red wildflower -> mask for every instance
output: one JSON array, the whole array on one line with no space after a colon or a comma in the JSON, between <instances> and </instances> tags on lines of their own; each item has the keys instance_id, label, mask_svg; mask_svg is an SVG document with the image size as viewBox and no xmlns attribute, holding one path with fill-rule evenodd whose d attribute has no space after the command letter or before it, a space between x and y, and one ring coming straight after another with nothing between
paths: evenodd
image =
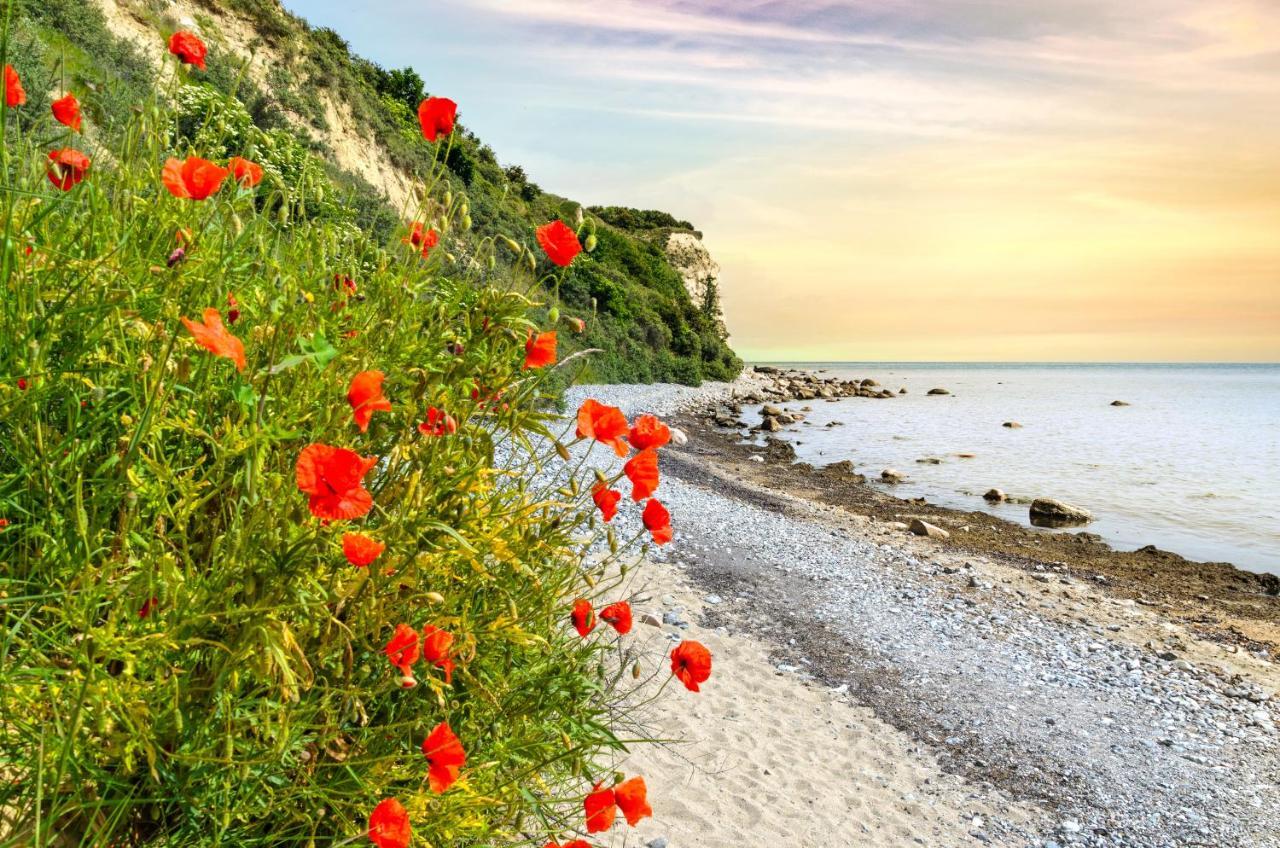
<instances>
[{"instance_id":1,"label":"red wildflower","mask_svg":"<svg viewBox=\"0 0 1280 848\"><path fill-rule=\"evenodd\" d=\"M709 679L712 666L712 658L710 652L699 642L687 640L678 644L671 654L671 664L672 672L690 691L699 692L699 685Z\"/></svg>"},{"instance_id":2,"label":"red wildflower","mask_svg":"<svg viewBox=\"0 0 1280 848\"><path fill-rule=\"evenodd\" d=\"M362 484L363 477L378 461L376 457L363 457L351 450L315 443L302 449L296 464L296 476L298 488L309 496L309 508L313 515L323 520L341 520L358 518L368 513L372 507L372 497Z\"/></svg>"},{"instance_id":3,"label":"red wildflower","mask_svg":"<svg viewBox=\"0 0 1280 848\"><path fill-rule=\"evenodd\" d=\"M82 128L82 119L79 103L72 93L68 93L62 98L52 102L51 109L56 120L76 132L80 132Z\"/></svg>"},{"instance_id":4,"label":"red wildflower","mask_svg":"<svg viewBox=\"0 0 1280 848\"><path fill-rule=\"evenodd\" d=\"M607 523L617 514L617 505L622 496L620 492L609 488L603 482L597 482L592 489L592 498L595 504L600 511L603 521Z\"/></svg>"},{"instance_id":5,"label":"red wildflower","mask_svg":"<svg viewBox=\"0 0 1280 848\"><path fill-rule=\"evenodd\" d=\"M176 31L169 40L169 52L178 57L182 63L196 66L202 71L206 70L205 59L207 55L207 48L203 41L193 33L185 31Z\"/></svg>"},{"instance_id":6,"label":"red wildflower","mask_svg":"<svg viewBox=\"0 0 1280 848\"><path fill-rule=\"evenodd\" d=\"M238 308L239 304L233 293L229 292L227 297L229 308L227 314L227 322L232 325L237 321L241 314Z\"/></svg>"},{"instance_id":7,"label":"red wildflower","mask_svg":"<svg viewBox=\"0 0 1280 848\"><path fill-rule=\"evenodd\" d=\"M388 798L376 805L369 818L368 837L377 848L409 848L412 832L407 811L397 799Z\"/></svg>"},{"instance_id":8,"label":"red wildflower","mask_svg":"<svg viewBox=\"0 0 1280 848\"><path fill-rule=\"evenodd\" d=\"M412 672L412 665L421 657L421 649L418 632L407 624L401 623L396 626L392 636L384 648L384 652L393 666L400 670L403 676L401 683L404 688L409 688L416 685Z\"/></svg>"},{"instance_id":9,"label":"red wildflower","mask_svg":"<svg viewBox=\"0 0 1280 848\"><path fill-rule=\"evenodd\" d=\"M579 839L567 842L562 845L554 841L550 841L542 848L591 848L590 844L584 840Z\"/></svg>"},{"instance_id":10,"label":"red wildflower","mask_svg":"<svg viewBox=\"0 0 1280 848\"><path fill-rule=\"evenodd\" d=\"M181 320L199 345L217 356L228 358L234 362L238 371L243 371L246 365L243 343L228 331L223 324L218 310L211 307L203 310L203 323L198 323L183 316Z\"/></svg>"},{"instance_id":11,"label":"red wildflower","mask_svg":"<svg viewBox=\"0 0 1280 848\"><path fill-rule=\"evenodd\" d=\"M525 369L537 369L553 364L556 360L557 335L555 331L542 332L536 335L531 331L526 342L526 356L523 367Z\"/></svg>"},{"instance_id":12,"label":"red wildflower","mask_svg":"<svg viewBox=\"0 0 1280 848\"><path fill-rule=\"evenodd\" d=\"M566 319L571 325L574 328L575 332L580 334L586 331L586 322L581 318L569 316Z\"/></svg>"},{"instance_id":13,"label":"red wildflower","mask_svg":"<svg viewBox=\"0 0 1280 848\"><path fill-rule=\"evenodd\" d=\"M365 567L371 564L385 549L386 545L366 535L355 533L345 533L342 542L343 551L346 558L354 567Z\"/></svg>"},{"instance_id":14,"label":"red wildflower","mask_svg":"<svg viewBox=\"0 0 1280 848\"><path fill-rule=\"evenodd\" d=\"M460 767L466 763L466 754L458 738L451 729L447 722L440 722L422 744L422 750L429 764L429 784L431 791L440 794L447 790L458 778Z\"/></svg>"},{"instance_id":15,"label":"red wildflower","mask_svg":"<svg viewBox=\"0 0 1280 848\"><path fill-rule=\"evenodd\" d=\"M658 545L662 545L671 541L674 535L670 522L670 514L663 504L656 499L650 499L643 510L642 517L643 524L651 533L653 541Z\"/></svg>"},{"instance_id":16,"label":"red wildflower","mask_svg":"<svg viewBox=\"0 0 1280 848\"><path fill-rule=\"evenodd\" d=\"M439 234L433 229L426 229L422 223L416 221L411 224L409 234L403 241L419 251L424 259L428 258L433 248L439 244Z\"/></svg>"},{"instance_id":17,"label":"red wildflower","mask_svg":"<svg viewBox=\"0 0 1280 848\"><path fill-rule=\"evenodd\" d=\"M558 266L563 267L568 266L581 251L582 247L574 231L558 219L535 229L535 233L537 241L552 262Z\"/></svg>"},{"instance_id":18,"label":"red wildflower","mask_svg":"<svg viewBox=\"0 0 1280 848\"><path fill-rule=\"evenodd\" d=\"M244 187L249 188L259 185L263 176L263 170L261 166L249 160L238 156L229 158L227 167L236 183Z\"/></svg>"},{"instance_id":19,"label":"red wildflower","mask_svg":"<svg viewBox=\"0 0 1280 848\"><path fill-rule=\"evenodd\" d=\"M584 811L588 833L594 833L606 831L612 827L617 814L616 798L613 789L601 789L601 784L596 784L592 792L587 795L584 800Z\"/></svg>"},{"instance_id":20,"label":"red wildflower","mask_svg":"<svg viewBox=\"0 0 1280 848\"><path fill-rule=\"evenodd\" d=\"M635 455L623 467L624 473L633 484L632 499L637 502L649 497L659 487L659 475L657 451L652 448L648 448Z\"/></svg>"},{"instance_id":21,"label":"red wildflower","mask_svg":"<svg viewBox=\"0 0 1280 848\"><path fill-rule=\"evenodd\" d=\"M353 409L353 418L362 433L367 432L372 415L376 411L391 411L392 407L391 402L384 396L382 386L386 376L380 371L363 371L354 376L351 382L347 398Z\"/></svg>"},{"instance_id":22,"label":"red wildflower","mask_svg":"<svg viewBox=\"0 0 1280 848\"><path fill-rule=\"evenodd\" d=\"M24 378L18 378L17 382L17 386L21 391L25 391L28 387L28 381Z\"/></svg>"},{"instance_id":23,"label":"red wildflower","mask_svg":"<svg viewBox=\"0 0 1280 848\"><path fill-rule=\"evenodd\" d=\"M6 64L4 68L5 102L7 107L12 108L25 104L27 98L19 75L12 65Z\"/></svg>"},{"instance_id":24,"label":"red wildflower","mask_svg":"<svg viewBox=\"0 0 1280 848\"><path fill-rule=\"evenodd\" d=\"M155 609L158 606L159 602L157 597L152 596L145 601L139 609L138 616L141 620L147 618Z\"/></svg>"},{"instance_id":25,"label":"red wildflower","mask_svg":"<svg viewBox=\"0 0 1280 848\"><path fill-rule=\"evenodd\" d=\"M619 601L608 605L600 611L599 618L612 626L621 636L626 634L632 629L632 609L627 601Z\"/></svg>"},{"instance_id":26,"label":"red wildflower","mask_svg":"<svg viewBox=\"0 0 1280 848\"><path fill-rule=\"evenodd\" d=\"M625 439L628 429L626 418L618 408L604 405L593 399L588 398L582 404L577 414L577 428L576 433L579 438L590 438L613 447L618 456L623 457L630 452Z\"/></svg>"},{"instance_id":27,"label":"red wildflower","mask_svg":"<svg viewBox=\"0 0 1280 848\"><path fill-rule=\"evenodd\" d=\"M670 441L671 435L670 429L655 416L646 414L638 417L630 430L629 439L632 447L641 451L651 448L657 449L663 447Z\"/></svg>"},{"instance_id":28,"label":"red wildflower","mask_svg":"<svg viewBox=\"0 0 1280 848\"><path fill-rule=\"evenodd\" d=\"M622 812L630 826L634 826L643 818L652 816L652 810L647 801L647 789L643 777L636 776L617 785L614 789L615 798L618 807Z\"/></svg>"},{"instance_id":29,"label":"red wildflower","mask_svg":"<svg viewBox=\"0 0 1280 848\"><path fill-rule=\"evenodd\" d=\"M422 132L425 139L434 143L442 136L447 136L453 132L456 119L457 104L448 98L430 97L422 100L417 111Z\"/></svg>"},{"instance_id":30,"label":"red wildflower","mask_svg":"<svg viewBox=\"0 0 1280 848\"><path fill-rule=\"evenodd\" d=\"M437 436L451 435L457 431L457 422L452 416L433 406L428 408L426 421L419 424L418 428L424 435Z\"/></svg>"},{"instance_id":31,"label":"red wildflower","mask_svg":"<svg viewBox=\"0 0 1280 848\"><path fill-rule=\"evenodd\" d=\"M200 157L193 156L183 160L172 158L167 159L162 171L162 182L174 197L199 201L207 198L218 190L230 171Z\"/></svg>"},{"instance_id":32,"label":"red wildflower","mask_svg":"<svg viewBox=\"0 0 1280 848\"><path fill-rule=\"evenodd\" d=\"M63 191L68 191L81 182L90 166L91 162L90 158L81 152L70 147L57 150L48 153L49 165L47 175L50 182L56 187Z\"/></svg>"},{"instance_id":33,"label":"red wildflower","mask_svg":"<svg viewBox=\"0 0 1280 848\"><path fill-rule=\"evenodd\" d=\"M586 637L596 626L595 614L589 601L580 598L574 601L571 616L572 624L581 637Z\"/></svg>"},{"instance_id":34,"label":"red wildflower","mask_svg":"<svg viewBox=\"0 0 1280 848\"><path fill-rule=\"evenodd\" d=\"M446 683L451 683L452 672L455 666L450 654L454 639L454 635L433 625L426 625L423 630L423 658L428 662L442 669L446 676Z\"/></svg>"}]
</instances>

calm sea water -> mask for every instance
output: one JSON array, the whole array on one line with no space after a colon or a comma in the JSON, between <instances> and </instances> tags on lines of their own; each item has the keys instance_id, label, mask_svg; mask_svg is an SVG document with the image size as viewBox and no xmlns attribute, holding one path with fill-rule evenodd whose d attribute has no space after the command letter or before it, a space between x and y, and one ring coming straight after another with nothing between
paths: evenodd
<instances>
[{"instance_id":1,"label":"calm sea water","mask_svg":"<svg viewBox=\"0 0 1280 848\"><path fill-rule=\"evenodd\" d=\"M987 505L980 495L994 486L1014 497L1055 497L1089 509L1097 519L1087 527L1121 550L1152 544L1193 559L1227 561L1254 571L1280 573L1280 365L809 363L788 363L842 377L872 378L893 391L905 386L909 392L892 400L851 399L787 404L789 408L812 406L807 422L782 434L795 441L798 458L819 465L850 458L869 478L892 466L910 477L892 490L902 497L926 496L932 503L987 511L1027 525L1026 504ZM926 396L932 387L948 388L950 396ZM927 456L943 459L940 466L916 463ZM1023 424L1021 430L1002 427L1009 419ZM1130 406L1112 407L1112 400L1125 400ZM845 426L824 428L833 419Z\"/></svg>"}]
</instances>

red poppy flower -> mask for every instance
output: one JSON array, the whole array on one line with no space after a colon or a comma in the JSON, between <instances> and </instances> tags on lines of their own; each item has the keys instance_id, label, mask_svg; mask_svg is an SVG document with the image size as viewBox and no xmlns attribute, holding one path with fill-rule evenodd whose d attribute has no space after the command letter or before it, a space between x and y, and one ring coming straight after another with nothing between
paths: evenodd
<instances>
[{"instance_id":1,"label":"red poppy flower","mask_svg":"<svg viewBox=\"0 0 1280 848\"><path fill-rule=\"evenodd\" d=\"M609 523L617 512L617 506L622 496L620 492L609 488L602 482L597 482L592 489L592 498L595 504L600 511L604 522Z\"/></svg>"},{"instance_id":2,"label":"red poppy flower","mask_svg":"<svg viewBox=\"0 0 1280 848\"><path fill-rule=\"evenodd\" d=\"M401 623L396 626L392 636L384 647L384 652L393 666L400 670L403 676L401 683L404 688L409 688L416 685L412 672L412 665L421 657L421 648L418 632L407 624Z\"/></svg>"},{"instance_id":3,"label":"red poppy flower","mask_svg":"<svg viewBox=\"0 0 1280 848\"><path fill-rule=\"evenodd\" d=\"M73 94L69 93L62 98L52 102L51 109L56 120L74 131L79 132L82 128L82 118L78 101Z\"/></svg>"},{"instance_id":4,"label":"red poppy flower","mask_svg":"<svg viewBox=\"0 0 1280 848\"><path fill-rule=\"evenodd\" d=\"M632 499L637 502L649 497L659 486L658 452L652 448L648 448L635 455L623 467L624 473L633 484Z\"/></svg>"},{"instance_id":5,"label":"red poppy flower","mask_svg":"<svg viewBox=\"0 0 1280 848\"><path fill-rule=\"evenodd\" d=\"M552 262L558 266L563 267L568 266L581 251L582 247L575 232L560 220L555 220L536 229L535 233L537 241Z\"/></svg>"},{"instance_id":6,"label":"red poppy flower","mask_svg":"<svg viewBox=\"0 0 1280 848\"><path fill-rule=\"evenodd\" d=\"M608 605L600 611L599 618L612 626L621 636L626 634L632 629L632 609L627 601L619 601Z\"/></svg>"},{"instance_id":7,"label":"red poppy flower","mask_svg":"<svg viewBox=\"0 0 1280 848\"><path fill-rule=\"evenodd\" d=\"M421 222L413 222L410 227L409 235L401 241L411 245L414 249L419 250L424 259L428 258L433 248L439 244L439 234L433 229L427 229Z\"/></svg>"},{"instance_id":8,"label":"red poppy flower","mask_svg":"<svg viewBox=\"0 0 1280 848\"><path fill-rule=\"evenodd\" d=\"M590 438L613 447L618 457L624 457L630 452L625 439L628 429L626 418L618 408L604 405L593 399L589 398L582 403L577 414L577 428L576 433L579 438Z\"/></svg>"},{"instance_id":9,"label":"red poppy flower","mask_svg":"<svg viewBox=\"0 0 1280 848\"><path fill-rule=\"evenodd\" d=\"M422 132L425 139L434 143L442 136L447 136L453 132L456 120L457 104L448 98L430 97L422 100L417 111Z\"/></svg>"},{"instance_id":10,"label":"red poppy flower","mask_svg":"<svg viewBox=\"0 0 1280 848\"><path fill-rule=\"evenodd\" d=\"M591 848L590 844L584 840L579 839L560 844L550 840L543 848Z\"/></svg>"},{"instance_id":11,"label":"red poppy flower","mask_svg":"<svg viewBox=\"0 0 1280 848\"><path fill-rule=\"evenodd\" d=\"M376 805L369 818L368 838L378 848L408 848L411 840L412 831L407 811L397 799L388 798Z\"/></svg>"},{"instance_id":12,"label":"red poppy flower","mask_svg":"<svg viewBox=\"0 0 1280 848\"><path fill-rule=\"evenodd\" d=\"M425 435L434 436L452 435L457 429L457 421L450 415L433 406L428 408L426 421L418 425L418 429Z\"/></svg>"},{"instance_id":13,"label":"red poppy flower","mask_svg":"<svg viewBox=\"0 0 1280 848\"><path fill-rule=\"evenodd\" d=\"M12 65L6 64L4 69L5 101L7 107L12 108L25 104L27 98L19 75Z\"/></svg>"},{"instance_id":14,"label":"red poppy flower","mask_svg":"<svg viewBox=\"0 0 1280 848\"><path fill-rule=\"evenodd\" d=\"M244 187L249 188L256 186L260 183L263 176L263 170L261 166L249 160L237 156L229 158L227 167L236 183Z\"/></svg>"},{"instance_id":15,"label":"red poppy flower","mask_svg":"<svg viewBox=\"0 0 1280 848\"><path fill-rule=\"evenodd\" d=\"M643 818L652 816L652 810L647 801L647 789L643 777L636 776L617 785L614 789L615 798L617 806L622 812L630 826L634 826Z\"/></svg>"},{"instance_id":16,"label":"red poppy flower","mask_svg":"<svg viewBox=\"0 0 1280 848\"><path fill-rule=\"evenodd\" d=\"M223 324L218 310L211 307L203 310L203 322L199 323L184 317L180 319L199 345L217 356L230 359L235 363L237 370L242 372L246 365L245 353L243 343L228 331Z\"/></svg>"},{"instance_id":17,"label":"red poppy flower","mask_svg":"<svg viewBox=\"0 0 1280 848\"><path fill-rule=\"evenodd\" d=\"M91 163L90 158L81 152L71 148L63 148L58 150L52 151L48 154L49 164L47 174L49 181L56 187L63 191L68 191L81 182L84 178Z\"/></svg>"},{"instance_id":18,"label":"red poppy flower","mask_svg":"<svg viewBox=\"0 0 1280 848\"><path fill-rule=\"evenodd\" d=\"M699 642L687 640L678 644L671 654L671 664L672 672L690 691L699 692L699 685L710 678L712 663L711 653Z\"/></svg>"},{"instance_id":19,"label":"red poppy flower","mask_svg":"<svg viewBox=\"0 0 1280 848\"><path fill-rule=\"evenodd\" d=\"M372 507L372 497L362 484L363 477L378 461L376 457L363 457L351 450L317 443L308 445L299 455L296 465L297 488L309 495L309 508L313 515L325 521L354 519L367 514Z\"/></svg>"},{"instance_id":20,"label":"red poppy flower","mask_svg":"<svg viewBox=\"0 0 1280 848\"><path fill-rule=\"evenodd\" d=\"M141 619L148 618L158 605L159 602L157 597L152 596L145 601L140 608L137 616Z\"/></svg>"},{"instance_id":21,"label":"red poppy flower","mask_svg":"<svg viewBox=\"0 0 1280 848\"><path fill-rule=\"evenodd\" d=\"M541 368L554 363L556 359L557 335L555 331L549 331L535 335L531 331L525 345L526 355L523 367L527 370Z\"/></svg>"},{"instance_id":22,"label":"red poppy flower","mask_svg":"<svg viewBox=\"0 0 1280 848\"><path fill-rule=\"evenodd\" d=\"M588 833L595 833L609 830L615 821L617 810L615 792L610 788L602 789L600 784L596 784L592 792L587 795L584 800L584 811Z\"/></svg>"},{"instance_id":23,"label":"red poppy flower","mask_svg":"<svg viewBox=\"0 0 1280 848\"><path fill-rule=\"evenodd\" d=\"M345 558L355 567L365 567L371 564L385 549L385 544L378 541L366 535L355 533L345 533L342 539L342 545Z\"/></svg>"},{"instance_id":24,"label":"red poppy flower","mask_svg":"<svg viewBox=\"0 0 1280 848\"><path fill-rule=\"evenodd\" d=\"M227 315L227 322L232 325L237 321L241 314L238 308L239 304L233 293L229 292L227 297L229 309Z\"/></svg>"},{"instance_id":25,"label":"red poppy flower","mask_svg":"<svg viewBox=\"0 0 1280 848\"><path fill-rule=\"evenodd\" d=\"M466 754L458 738L446 722L440 722L423 743L422 749L429 765L429 784L431 791L440 794L447 790L458 778L460 767L466 763Z\"/></svg>"},{"instance_id":26,"label":"red poppy flower","mask_svg":"<svg viewBox=\"0 0 1280 848\"><path fill-rule=\"evenodd\" d=\"M167 159L162 171L162 182L174 197L199 201L207 198L218 190L230 171L200 157L193 156L183 160L172 158Z\"/></svg>"},{"instance_id":27,"label":"red poppy flower","mask_svg":"<svg viewBox=\"0 0 1280 848\"><path fill-rule=\"evenodd\" d=\"M630 431L629 440L633 448L641 451L651 448L657 449L663 447L670 441L671 435L670 429L655 416L646 414L638 417L635 421Z\"/></svg>"},{"instance_id":28,"label":"red poppy flower","mask_svg":"<svg viewBox=\"0 0 1280 848\"><path fill-rule=\"evenodd\" d=\"M450 654L454 639L454 635L433 625L426 625L423 630L423 658L428 662L442 669L446 676L446 683L451 683L451 676L455 666Z\"/></svg>"},{"instance_id":29,"label":"red poppy flower","mask_svg":"<svg viewBox=\"0 0 1280 848\"><path fill-rule=\"evenodd\" d=\"M590 602L582 598L575 600L572 610L571 621L580 636L585 637L593 630L596 624L595 615Z\"/></svg>"},{"instance_id":30,"label":"red poppy flower","mask_svg":"<svg viewBox=\"0 0 1280 848\"><path fill-rule=\"evenodd\" d=\"M659 545L663 545L673 540L673 530L670 524L670 514L663 504L656 499L650 499L643 510L642 519L644 525L651 533L653 541Z\"/></svg>"},{"instance_id":31,"label":"red poppy flower","mask_svg":"<svg viewBox=\"0 0 1280 848\"><path fill-rule=\"evenodd\" d=\"M386 376L380 371L363 371L354 376L351 382L347 398L353 409L353 418L362 433L367 432L371 417L375 411L392 411L391 402L383 395L382 386Z\"/></svg>"},{"instance_id":32,"label":"red poppy flower","mask_svg":"<svg viewBox=\"0 0 1280 848\"><path fill-rule=\"evenodd\" d=\"M28 387L28 381L24 378L18 378L17 382L17 386L21 391L25 391Z\"/></svg>"},{"instance_id":33,"label":"red poppy flower","mask_svg":"<svg viewBox=\"0 0 1280 848\"><path fill-rule=\"evenodd\" d=\"M171 36L169 42L169 51L178 58L182 63L196 66L202 71L206 70L205 60L207 55L207 48L203 41L193 33L185 31L178 31Z\"/></svg>"}]
</instances>

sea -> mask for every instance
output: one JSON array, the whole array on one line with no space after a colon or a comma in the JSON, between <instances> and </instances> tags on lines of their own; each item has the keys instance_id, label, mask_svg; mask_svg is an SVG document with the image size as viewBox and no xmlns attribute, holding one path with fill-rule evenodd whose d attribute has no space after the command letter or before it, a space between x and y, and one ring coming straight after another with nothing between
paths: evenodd
<instances>
[{"instance_id":1,"label":"sea","mask_svg":"<svg viewBox=\"0 0 1280 848\"><path fill-rule=\"evenodd\" d=\"M1099 535L1117 549L1130 550L1150 545L1199 561L1226 561L1248 570L1280 574L1280 364L867 363L769 363L825 372L825 376L873 379L898 395L890 401L859 398L788 403L787 408L812 407L804 423L778 434L794 444L798 459L818 466L847 459L871 480L890 467L908 476L890 489L899 497L923 496L935 504L987 512L1029 526L1027 503L987 504L981 494L996 487L1016 499L1051 497L1088 509L1096 519L1083 529ZM927 395L932 388L947 388L949 396Z\"/></svg>"}]
</instances>

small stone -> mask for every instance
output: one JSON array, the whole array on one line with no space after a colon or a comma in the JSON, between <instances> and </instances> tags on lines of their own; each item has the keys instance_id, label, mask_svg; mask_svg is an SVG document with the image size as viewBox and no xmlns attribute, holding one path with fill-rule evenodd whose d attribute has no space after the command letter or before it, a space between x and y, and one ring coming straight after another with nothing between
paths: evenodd
<instances>
[{"instance_id":1,"label":"small stone","mask_svg":"<svg viewBox=\"0 0 1280 848\"><path fill-rule=\"evenodd\" d=\"M651 612L645 612L640 615L639 619L640 623L655 627L661 627L662 621L658 616Z\"/></svg>"},{"instance_id":2,"label":"small stone","mask_svg":"<svg viewBox=\"0 0 1280 848\"><path fill-rule=\"evenodd\" d=\"M938 387L928 390L927 395L938 396L950 395L950 391L944 388Z\"/></svg>"},{"instance_id":3,"label":"small stone","mask_svg":"<svg viewBox=\"0 0 1280 848\"><path fill-rule=\"evenodd\" d=\"M1005 428L1013 429L1017 429L1022 428L1022 424L1016 421L1006 421L1001 425Z\"/></svg>"},{"instance_id":4,"label":"small stone","mask_svg":"<svg viewBox=\"0 0 1280 848\"><path fill-rule=\"evenodd\" d=\"M716 605L722 603L723 601L722 597L716 594L709 594L703 599L706 604Z\"/></svg>"},{"instance_id":5,"label":"small stone","mask_svg":"<svg viewBox=\"0 0 1280 848\"><path fill-rule=\"evenodd\" d=\"M912 518L908 526L909 532L915 535L938 539L944 539L949 538L949 532L941 528L917 518Z\"/></svg>"},{"instance_id":6,"label":"small stone","mask_svg":"<svg viewBox=\"0 0 1280 848\"><path fill-rule=\"evenodd\" d=\"M646 848L667 848L668 844L668 839L664 836L658 837L646 843Z\"/></svg>"}]
</instances>

